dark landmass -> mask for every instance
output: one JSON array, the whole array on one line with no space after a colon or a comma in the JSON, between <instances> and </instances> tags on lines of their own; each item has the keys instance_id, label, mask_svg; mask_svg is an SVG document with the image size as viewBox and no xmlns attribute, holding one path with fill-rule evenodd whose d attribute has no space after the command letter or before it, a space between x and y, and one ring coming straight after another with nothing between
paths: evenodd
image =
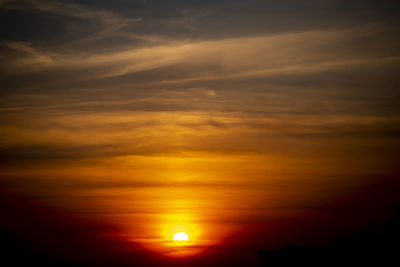
<instances>
[{"instance_id":1,"label":"dark landmass","mask_svg":"<svg viewBox=\"0 0 400 267\"><path fill-rule=\"evenodd\" d=\"M400 260L399 255L400 249L400 232L399 228L400 224L400 218L399 216L387 220L378 225L360 233L354 235L345 240L339 240L332 243L314 247L304 246L290 246L273 250L260 250L258 253L262 261L258 267L271 266L295 266L299 265L304 266L369 266L400 266Z\"/></svg>"},{"instance_id":2,"label":"dark landmass","mask_svg":"<svg viewBox=\"0 0 400 267\"><path fill-rule=\"evenodd\" d=\"M400 220L398 216L385 221L367 230L354 235L345 240L339 240L331 243L318 246L306 246L298 245L270 250L258 250L260 261L259 267L270 266L294 266L298 265L311 266L346 266L350 265L359 266L365 265L380 266L395 266L400 264L399 251L400 229L399 231ZM94 266L172 266L174 262L165 262L161 259L157 259L144 255L138 256L137 252L125 250L118 252L112 249L107 252L101 251L95 251L99 244L94 244L93 248L82 249L80 255L73 255L70 259L67 254L59 255L53 251L35 246L20 233L9 230L1 229L0 235L2 266ZM177 265L190 264L190 259L175 263ZM237 265L227 260L233 266L243 266L242 262ZM66 246L66 250L74 250ZM210 266L214 266L212 262L209 262ZM196 259L193 263L197 266L196 261ZM202 259L203 264L207 261ZM83 253L87 257L82 257Z\"/></svg>"}]
</instances>

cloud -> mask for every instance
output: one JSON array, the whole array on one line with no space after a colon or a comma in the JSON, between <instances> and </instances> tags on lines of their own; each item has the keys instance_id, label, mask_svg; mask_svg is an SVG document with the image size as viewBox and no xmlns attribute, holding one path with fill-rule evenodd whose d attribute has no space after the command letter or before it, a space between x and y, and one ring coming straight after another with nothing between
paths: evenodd
<instances>
[{"instance_id":1,"label":"cloud","mask_svg":"<svg viewBox=\"0 0 400 267\"><path fill-rule=\"evenodd\" d=\"M314 30L337 29L378 22L382 20L397 21L396 11L398 7L397 3L391 0L382 1L378 4L374 1L343 1L331 0L322 2L316 1L283 1L279 2L259 1L244 2L239 0L229 1L224 0L216 1L186 1L176 0L167 2L154 0L144 4L139 1L117 1L112 5L104 1L90 2L97 8L112 8L124 16L145 18L141 23L132 28L132 31L141 34L173 37L177 39L186 38L197 40L212 40L268 34L290 33Z\"/></svg>"},{"instance_id":2,"label":"cloud","mask_svg":"<svg viewBox=\"0 0 400 267\"><path fill-rule=\"evenodd\" d=\"M42 1L29 0L25 1L3 1L0 5L0 9L3 14L2 23L10 25L3 30L1 39L7 42L25 42L31 45L36 46L45 47L51 50L56 50L63 49L84 51L87 49L94 51L96 46L100 47L101 42L105 42L104 46L109 46L107 39L118 38L121 43L124 40L134 40L142 38L137 35L125 31L126 28L131 26L142 19L140 18L122 17L118 14L108 10L92 8L88 6L71 2L51 1Z\"/></svg>"},{"instance_id":3,"label":"cloud","mask_svg":"<svg viewBox=\"0 0 400 267\"><path fill-rule=\"evenodd\" d=\"M324 32L320 31L291 34L284 34L276 36L264 36L216 41L192 42L181 40L162 45L154 45L146 47L102 53L80 54L53 52L37 49L26 43L4 43L8 48L20 52L21 56L6 62L7 66L13 66L10 71L22 71L21 75L44 75L52 77L59 81L58 75L70 75L72 79L81 82L89 81L102 84L109 79L113 84L118 80L120 86L134 82L135 86L142 85L166 84L188 83L221 80L244 79L255 77L263 77L272 81L277 77L282 77L284 81L288 75L298 76L346 69L364 69L368 66L380 65L397 66L399 58L399 51L394 50L389 54L385 54L388 49L392 49L392 44L384 40L392 34L379 29L375 30L368 28L356 29L350 30ZM381 42L360 47L354 46L355 40L364 41L366 34L373 38L381 37ZM7 71L6 65L2 68ZM71 78L66 81L71 82Z\"/></svg>"}]
</instances>

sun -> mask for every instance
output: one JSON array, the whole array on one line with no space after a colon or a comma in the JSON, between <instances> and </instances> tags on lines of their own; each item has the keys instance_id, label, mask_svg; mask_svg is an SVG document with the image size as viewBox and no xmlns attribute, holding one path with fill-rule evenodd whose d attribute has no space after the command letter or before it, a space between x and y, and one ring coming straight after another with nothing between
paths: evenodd
<instances>
[{"instance_id":1,"label":"sun","mask_svg":"<svg viewBox=\"0 0 400 267\"><path fill-rule=\"evenodd\" d=\"M186 233L182 232L177 232L179 233L175 233L173 237L173 241L189 241L189 237Z\"/></svg>"}]
</instances>

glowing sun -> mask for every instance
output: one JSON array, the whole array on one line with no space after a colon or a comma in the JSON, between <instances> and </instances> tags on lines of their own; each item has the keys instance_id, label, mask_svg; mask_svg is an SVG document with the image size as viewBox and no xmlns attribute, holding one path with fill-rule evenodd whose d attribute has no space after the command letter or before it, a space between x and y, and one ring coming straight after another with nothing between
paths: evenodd
<instances>
[{"instance_id":1,"label":"glowing sun","mask_svg":"<svg viewBox=\"0 0 400 267\"><path fill-rule=\"evenodd\" d=\"M179 233L174 234L173 239L173 241L188 241L189 239L188 235L187 234L183 232L179 232Z\"/></svg>"}]
</instances>

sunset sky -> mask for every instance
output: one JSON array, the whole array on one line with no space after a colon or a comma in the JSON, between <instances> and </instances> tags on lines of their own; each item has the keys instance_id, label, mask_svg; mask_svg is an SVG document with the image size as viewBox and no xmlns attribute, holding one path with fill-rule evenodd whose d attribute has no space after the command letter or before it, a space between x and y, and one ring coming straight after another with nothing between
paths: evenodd
<instances>
[{"instance_id":1,"label":"sunset sky","mask_svg":"<svg viewBox=\"0 0 400 267\"><path fill-rule=\"evenodd\" d=\"M196 262L222 262L235 254L238 266L253 266L259 249L274 249L292 245L317 245L342 239L398 215L400 205L400 104L400 8L397 1L341 0L220 1L168 0L78 0L74 1L38 0L0 0L0 182L1 190L0 229L13 231L52 254L71 260L80 260L88 255L82 250L76 255L73 247L89 237L98 240L88 244L92 252L105 250L101 243L113 244L113 250L133 253L132 263L143 262L141 254L150 253L160 260L148 266L166 266L178 258ZM187 233L189 242L171 241L177 232Z\"/></svg>"}]
</instances>

